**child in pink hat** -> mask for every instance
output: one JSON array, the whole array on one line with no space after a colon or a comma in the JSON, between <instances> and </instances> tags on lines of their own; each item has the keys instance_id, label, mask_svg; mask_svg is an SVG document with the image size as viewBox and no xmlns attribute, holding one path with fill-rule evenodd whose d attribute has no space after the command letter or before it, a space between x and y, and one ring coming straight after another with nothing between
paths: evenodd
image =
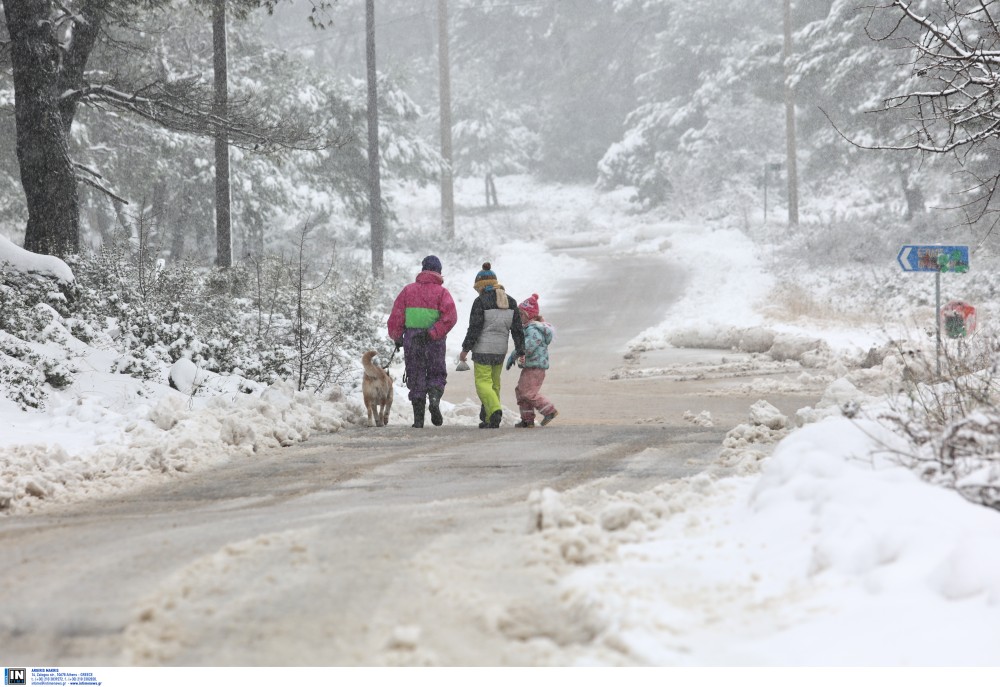
<instances>
[{"instance_id":1,"label":"child in pink hat","mask_svg":"<svg viewBox=\"0 0 1000 687\"><path fill-rule=\"evenodd\" d=\"M507 369L513 366L515 359L521 369L520 378L514 391L522 420L514 426L520 428L531 428L535 426L536 412L542 416L540 424L544 427L559 415L553 404L540 392L549 364L549 356L548 347L554 337L554 327L542 318L539 311L538 294L533 294L518 306L524 328L524 355L517 359L513 352L507 362Z\"/></svg>"}]
</instances>

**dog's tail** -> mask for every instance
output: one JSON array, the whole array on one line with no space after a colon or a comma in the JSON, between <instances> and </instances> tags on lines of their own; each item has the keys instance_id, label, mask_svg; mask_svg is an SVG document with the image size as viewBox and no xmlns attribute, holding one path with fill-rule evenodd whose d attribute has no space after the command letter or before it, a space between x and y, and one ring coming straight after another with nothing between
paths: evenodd
<instances>
[{"instance_id":1,"label":"dog's tail","mask_svg":"<svg viewBox=\"0 0 1000 687\"><path fill-rule=\"evenodd\" d=\"M371 349L362 355L362 362L365 375L370 377L377 378L381 369L373 363L373 359L377 354L377 352Z\"/></svg>"}]
</instances>

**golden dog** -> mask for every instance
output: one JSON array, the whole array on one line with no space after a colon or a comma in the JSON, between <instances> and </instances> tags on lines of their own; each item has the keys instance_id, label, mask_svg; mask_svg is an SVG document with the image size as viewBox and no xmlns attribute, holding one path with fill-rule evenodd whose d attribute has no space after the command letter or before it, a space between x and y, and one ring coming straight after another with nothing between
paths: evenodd
<instances>
[{"instance_id":1,"label":"golden dog","mask_svg":"<svg viewBox=\"0 0 1000 687\"><path fill-rule=\"evenodd\" d=\"M370 427L374 415L375 425L379 427L387 425L389 421L389 412L392 404L394 392L392 378L380 367L371 361L378 353L373 350L368 350L362 357L364 372L362 383L362 389L364 401L368 414L368 422Z\"/></svg>"}]
</instances>

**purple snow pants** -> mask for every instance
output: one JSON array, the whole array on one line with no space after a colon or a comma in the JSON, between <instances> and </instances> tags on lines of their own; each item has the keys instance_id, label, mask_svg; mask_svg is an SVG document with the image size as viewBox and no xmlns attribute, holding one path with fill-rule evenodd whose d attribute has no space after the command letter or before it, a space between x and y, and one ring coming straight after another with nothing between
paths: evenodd
<instances>
[{"instance_id":1,"label":"purple snow pants","mask_svg":"<svg viewBox=\"0 0 1000 687\"><path fill-rule=\"evenodd\" d=\"M432 341L428 339L422 344L413 341L413 335L426 330L414 329L407 329L404 333L404 359L406 375L406 383L409 390L408 396L410 401L423 399L430 388L438 388L444 390L447 376L446 359L446 339Z\"/></svg>"}]
</instances>

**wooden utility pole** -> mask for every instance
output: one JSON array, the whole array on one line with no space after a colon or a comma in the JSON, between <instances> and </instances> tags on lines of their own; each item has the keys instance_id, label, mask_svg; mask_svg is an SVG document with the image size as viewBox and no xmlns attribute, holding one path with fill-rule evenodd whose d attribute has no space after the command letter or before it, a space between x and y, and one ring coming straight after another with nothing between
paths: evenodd
<instances>
[{"instance_id":1,"label":"wooden utility pole","mask_svg":"<svg viewBox=\"0 0 1000 687\"><path fill-rule=\"evenodd\" d=\"M367 112L368 134L368 168L372 269L373 276L380 281L384 275L383 259L384 247L384 230L381 203L377 88L374 0L366 0L366 51L367 73Z\"/></svg>"},{"instance_id":2,"label":"wooden utility pole","mask_svg":"<svg viewBox=\"0 0 1000 687\"><path fill-rule=\"evenodd\" d=\"M230 184L230 157L227 136L221 131L217 131L215 137L215 197L217 246L216 265L220 267L232 267L231 189ZM213 44L214 66L214 113L219 120L228 119L228 77L227 52L226 0L214 0L213 9Z\"/></svg>"},{"instance_id":3,"label":"wooden utility pole","mask_svg":"<svg viewBox=\"0 0 1000 687\"><path fill-rule=\"evenodd\" d=\"M441 154L445 164L441 174L441 204L442 226L446 236L450 239L454 238L454 205L451 112L449 43L448 34L448 13L447 0L438 0L439 66L439 95Z\"/></svg>"},{"instance_id":4,"label":"wooden utility pole","mask_svg":"<svg viewBox=\"0 0 1000 687\"><path fill-rule=\"evenodd\" d=\"M791 75L790 71L792 48L791 10L791 0L784 0L784 41L783 58L784 92L786 127L786 143L788 198L788 225L798 225L799 221L796 148L795 111L794 91L791 86Z\"/></svg>"}]
</instances>

